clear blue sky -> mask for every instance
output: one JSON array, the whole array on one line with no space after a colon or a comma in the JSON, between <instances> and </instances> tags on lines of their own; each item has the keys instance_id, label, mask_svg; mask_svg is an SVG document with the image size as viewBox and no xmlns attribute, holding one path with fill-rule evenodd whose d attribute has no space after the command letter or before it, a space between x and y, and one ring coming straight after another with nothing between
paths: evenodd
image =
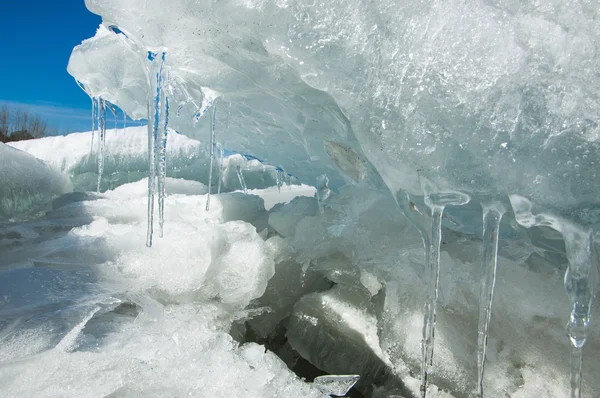
<instances>
[{"instance_id":1,"label":"clear blue sky","mask_svg":"<svg viewBox=\"0 0 600 398\"><path fill-rule=\"evenodd\" d=\"M72 48L83 40L93 36L98 26L101 22L101 18L87 10L83 0L28 0L7 0L2 2L2 9L0 13L0 44L3 51L0 63L0 102L20 104L43 117L47 118L50 124L69 131L89 131L91 123L91 106L89 97L78 87L74 79L67 73L66 69Z\"/></svg>"}]
</instances>

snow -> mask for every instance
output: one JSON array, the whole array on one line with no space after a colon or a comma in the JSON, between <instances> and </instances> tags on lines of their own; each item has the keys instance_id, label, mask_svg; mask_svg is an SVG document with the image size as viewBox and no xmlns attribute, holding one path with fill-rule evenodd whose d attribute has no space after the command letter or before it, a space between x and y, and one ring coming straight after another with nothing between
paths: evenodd
<instances>
[{"instance_id":1,"label":"snow","mask_svg":"<svg viewBox=\"0 0 600 398\"><path fill-rule=\"evenodd\" d=\"M33 216L44 210L52 200L61 194L69 191L71 187L68 179L60 173L53 170L43 162L28 154L0 142L0 221L21 219Z\"/></svg>"}]
</instances>

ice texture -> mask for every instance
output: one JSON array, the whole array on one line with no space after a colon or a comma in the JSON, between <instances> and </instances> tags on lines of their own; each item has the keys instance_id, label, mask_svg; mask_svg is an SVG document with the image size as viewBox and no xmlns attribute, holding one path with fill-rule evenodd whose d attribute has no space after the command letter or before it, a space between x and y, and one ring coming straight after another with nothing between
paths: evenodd
<instances>
[{"instance_id":1,"label":"ice texture","mask_svg":"<svg viewBox=\"0 0 600 398\"><path fill-rule=\"evenodd\" d=\"M67 177L50 167L42 161L27 153L0 142L0 221L27 219L33 217L46 209L53 199L62 194L71 190L71 185Z\"/></svg>"},{"instance_id":2,"label":"ice texture","mask_svg":"<svg viewBox=\"0 0 600 398\"><path fill-rule=\"evenodd\" d=\"M299 277L301 286L314 271L335 285L327 291L294 290L301 296L277 304L272 321L289 315L288 340L306 360L333 373L362 374L358 387L373 394L398 380L415 394L435 396L437 386L461 397L474 391L489 396L588 396L598 390L599 361L585 352L597 350L598 327L593 323L598 259L600 98L598 6L596 1L424 0L408 4L379 0L367 4L359 1L230 0L215 2L140 0L86 0L87 7L104 19L95 36L74 49L67 69L87 93L121 107L133 119L148 118L148 209L154 205L153 172L162 95L167 92L178 113L168 121L171 129L189 137L211 143L200 168L210 192L216 142L210 125L218 125L221 147L260 158L255 161L248 155L229 156L218 181L249 194L259 180L285 191L282 181L292 175L306 182L316 182L317 215L301 211L294 202L267 213L261 202L240 193L211 199L207 217L229 200L233 209L218 228L192 232L206 237L194 253L207 261L210 241L222 242L223 276L215 268L194 268L188 281L217 301L237 309L263 298L267 307L270 293L269 278L281 281L278 272ZM481 208L490 203L502 203L509 211L496 225L482 218ZM172 295L191 289L182 278L173 284L158 280L155 287ZM250 255L242 260L226 249L237 244ZM153 79L163 67L169 70L168 85ZM359 364L348 359L349 352L357 352L369 359ZM266 254L275 247L274 257L285 257L291 271ZM248 270L252 280L241 281L238 268ZM159 280L155 263L144 275ZM384 368L382 382L369 383L379 371ZM220 232L240 239L239 243L218 236ZM133 211L114 215L131 221ZM214 112L217 99L228 111ZM421 369L415 393L414 369ZM249 163L259 172L247 173ZM358 368L337 371L341 365ZM88 225L103 227L99 219Z\"/></svg>"}]
</instances>

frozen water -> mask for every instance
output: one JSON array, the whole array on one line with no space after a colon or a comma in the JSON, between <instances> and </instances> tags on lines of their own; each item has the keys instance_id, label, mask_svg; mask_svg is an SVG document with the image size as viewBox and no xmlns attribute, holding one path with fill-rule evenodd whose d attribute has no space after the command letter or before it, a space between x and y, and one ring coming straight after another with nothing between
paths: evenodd
<instances>
[{"instance_id":1,"label":"frozen water","mask_svg":"<svg viewBox=\"0 0 600 398\"><path fill-rule=\"evenodd\" d=\"M345 396L355 383L360 379L360 375L328 375L326 376L322 376L316 377L313 383L322 391L330 395L339 396Z\"/></svg>"},{"instance_id":2,"label":"frozen water","mask_svg":"<svg viewBox=\"0 0 600 398\"><path fill-rule=\"evenodd\" d=\"M357 388L369 395L429 396L485 394L492 397L591 396L600 390L600 361L592 353L599 349L594 309L598 266L600 102L598 4L594 1L426 0L402 4L388 0L331 2L239 0L213 2L141 0L86 0L87 7L104 19L95 36L74 49L67 68L88 94L117 105L134 119L149 119L149 130L132 137L141 144L131 151L124 150L129 130L110 145L112 134L107 135L102 195L55 208L41 221L3 226L3 261L13 267L37 264L44 268L79 264L56 247L69 242L108 249L85 266L104 264L98 286L127 284L127 300L153 319L167 319L186 305L217 309L219 322L249 324L239 340L260 339L293 367L298 354L320 370L335 374L361 374ZM243 192L213 195L209 211L197 213L209 197L197 195L203 187L169 179L165 181L195 195L172 194L164 201L165 238L150 251L143 248L144 206L154 206L152 170L163 96L167 92L178 113L169 119L168 177L210 183L215 140L208 146L193 140L211 137L211 119L205 114L219 97L228 110L215 113L221 147L240 153L223 159L217 190ZM93 137L84 134L80 144L73 135L62 140L14 144L68 173L76 189L92 190L98 177L88 148ZM59 336L32 338L32 351L41 352L55 346L70 330L69 347L85 334L85 326L106 313L92 304L77 307ZM292 175L317 188L291 187L317 199L297 199L266 211L265 200L289 202L286 192ZM482 223L481 204L511 202L498 224ZM149 172L150 201L134 194L112 189L126 182L139 181ZM120 384L108 393L135 395L138 387ZM31 336L37 321L22 328L20 321L9 327ZM154 78L159 66L170 74L164 87ZM244 359L255 361L261 348L249 346ZM115 344L132 341L118 327ZM482 262L486 264L484 289L480 292ZM138 338L159 333L148 327ZM58 242L51 238L55 228L63 235ZM312 213L315 200L320 211Z\"/></svg>"}]
</instances>

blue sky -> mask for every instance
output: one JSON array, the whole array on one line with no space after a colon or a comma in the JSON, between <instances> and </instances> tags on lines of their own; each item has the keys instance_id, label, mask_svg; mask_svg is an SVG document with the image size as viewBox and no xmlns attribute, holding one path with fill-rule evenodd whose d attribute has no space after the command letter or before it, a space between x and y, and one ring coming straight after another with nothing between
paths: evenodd
<instances>
[{"instance_id":1,"label":"blue sky","mask_svg":"<svg viewBox=\"0 0 600 398\"><path fill-rule=\"evenodd\" d=\"M3 2L0 15L2 59L0 63L0 102L21 105L47 119L51 125L56 126L63 131L89 131L91 124L91 105L89 97L78 87L74 79L67 73L66 69L72 48L83 40L93 36L98 26L101 22L101 18L87 10L83 0L38 0L20 1L8 0Z\"/></svg>"}]
</instances>

